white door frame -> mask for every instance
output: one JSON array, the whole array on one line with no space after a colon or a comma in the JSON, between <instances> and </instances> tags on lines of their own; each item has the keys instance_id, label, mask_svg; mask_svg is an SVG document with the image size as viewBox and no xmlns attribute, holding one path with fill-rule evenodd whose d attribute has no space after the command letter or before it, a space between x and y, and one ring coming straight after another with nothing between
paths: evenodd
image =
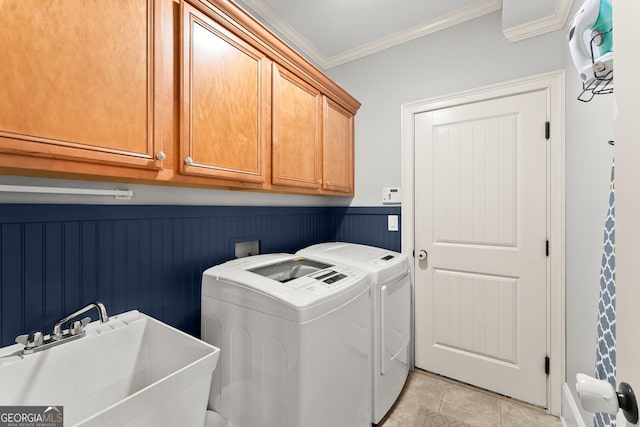
<instances>
[{"instance_id":1,"label":"white door frame","mask_svg":"<svg viewBox=\"0 0 640 427\"><path fill-rule=\"evenodd\" d=\"M564 159L565 148L564 137L564 116L565 112L564 89L564 70L560 70L443 96L426 99L402 105L401 112L402 127L401 131L402 167L402 252L413 259L415 229L414 224L415 211L414 194L415 186L414 161L414 115L449 107L528 92L544 90L547 94L548 120L551 124L549 148L547 156L547 229L549 234L550 254L547 266L547 344L550 360L550 371L547 388L547 404L549 413L559 416L561 411L561 393L565 375L565 245L564 232L565 228ZM545 131L541 125L541 132Z\"/></svg>"}]
</instances>

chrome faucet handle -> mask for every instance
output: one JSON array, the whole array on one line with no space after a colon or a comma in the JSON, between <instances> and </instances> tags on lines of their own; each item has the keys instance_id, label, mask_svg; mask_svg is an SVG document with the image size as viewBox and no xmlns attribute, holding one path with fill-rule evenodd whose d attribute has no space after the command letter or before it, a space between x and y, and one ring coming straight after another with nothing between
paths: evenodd
<instances>
[{"instance_id":1,"label":"chrome faucet handle","mask_svg":"<svg viewBox=\"0 0 640 427\"><path fill-rule=\"evenodd\" d=\"M91 321L91 317L86 317L78 321L74 321L69 329L70 336L71 335L78 335L83 333L84 331L85 326Z\"/></svg>"},{"instance_id":2,"label":"chrome faucet handle","mask_svg":"<svg viewBox=\"0 0 640 427\"><path fill-rule=\"evenodd\" d=\"M31 349L39 346L43 344L44 340L43 334L39 331L33 331L28 334L20 335L15 339L16 342L25 346L25 349Z\"/></svg>"},{"instance_id":3,"label":"chrome faucet handle","mask_svg":"<svg viewBox=\"0 0 640 427\"><path fill-rule=\"evenodd\" d=\"M43 344L43 336L42 332L38 331L34 331L29 334L27 339L26 348L32 348L37 347Z\"/></svg>"},{"instance_id":4,"label":"chrome faucet handle","mask_svg":"<svg viewBox=\"0 0 640 427\"><path fill-rule=\"evenodd\" d=\"M29 335L27 334L23 334L21 335L20 335L15 338L15 342L24 346L26 346L27 340Z\"/></svg>"},{"instance_id":5,"label":"chrome faucet handle","mask_svg":"<svg viewBox=\"0 0 640 427\"><path fill-rule=\"evenodd\" d=\"M33 348L42 345L44 341L44 338L41 332L37 331L33 331L27 334L20 335L16 337L15 342L23 345L27 348Z\"/></svg>"}]
</instances>

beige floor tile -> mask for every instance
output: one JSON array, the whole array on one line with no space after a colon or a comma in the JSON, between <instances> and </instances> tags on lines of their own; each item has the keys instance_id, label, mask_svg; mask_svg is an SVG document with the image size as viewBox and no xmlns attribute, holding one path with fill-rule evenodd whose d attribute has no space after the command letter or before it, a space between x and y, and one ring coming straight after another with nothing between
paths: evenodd
<instances>
[{"instance_id":1,"label":"beige floor tile","mask_svg":"<svg viewBox=\"0 0 640 427\"><path fill-rule=\"evenodd\" d=\"M400 396L389 412L386 421L382 425L386 426L390 425L409 426L413 426L418 413L423 406L438 411L441 396L429 394L425 391L424 382L419 379L415 380L417 373L413 372L410 375Z\"/></svg>"},{"instance_id":2,"label":"beige floor tile","mask_svg":"<svg viewBox=\"0 0 640 427\"><path fill-rule=\"evenodd\" d=\"M404 395L403 395L402 399L413 403L420 407L424 407L425 408L433 411L438 412L441 404L442 394L430 393L426 393L420 390L414 388L410 388L406 390Z\"/></svg>"},{"instance_id":3,"label":"beige floor tile","mask_svg":"<svg viewBox=\"0 0 640 427\"><path fill-rule=\"evenodd\" d=\"M379 427L413 427L412 425L408 425L389 417L384 422L377 425Z\"/></svg>"},{"instance_id":4,"label":"beige floor tile","mask_svg":"<svg viewBox=\"0 0 640 427\"><path fill-rule=\"evenodd\" d=\"M521 426L523 427L562 426L562 423L558 417L552 416L547 414L541 409L533 408L520 403L503 400L501 403L502 427L512 427Z\"/></svg>"},{"instance_id":5,"label":"beige floor tile","mask_svg":"<svg viewBox=\"0 0 640 427\"><path fill-rule=\"evenodd\" d=\"M448 427L452 426L499 427L561 427L562 423L559 418L546 414L543 410L500 396L443 378L426 372L418 371L411 373L404 390L383 424L379 424L378 427Z\"/></svg>"},{"instance_id":6,"label":"beige floor tile","mask_svg":"<svg viewBox=\"0 0 640 427\"><path fill-rule=\"evenodd\" d=\"M443 405L446 401L450 406L457 407L466 411L495 421L499 423L501 419L501 412L500 399L464 386L460 386L453 384L448 384L443 395ZM442 404L441 411L442 413Z\"/></svg>"},{"instance_id":7,"label":"beige floor tile","mask_svg":"<svg viewBox=\"0 0 640 427\"><path fill-rule=\"evenodd\" d=\"M443 400L440 410L440 413L454 419L465 423L475 427L500 427L500 420L498 419L488 417L476 412L471 408L467 409L457 406Z\"/></svg>"},{"instance_id":8,"label":"beige floor tile","mask_svg":"<svg viewBox=\"0 0 640 427\"><path fill-rule=\"evenodd\" d=\"M408 399L406 392L402 397L394 406L389 414L389 418L395 421L409 426L413 426L421 407L419 403L412 399Z\"/></svg>"},{"instance_id":9,"label":"beige floor tile","mask_svg":"<svg viewBox=\"0 0 640 427\"><path fill-rule=\"evenodd\" d=\"M443 395L448 383L434 376L415 371L411 376L408 383L410 389L422 393L426 398L430 398L438 401L438 404L442 399Z\"/></svg>"},{"instance_id":10,"label":"beige floor tile","mask_svg":"<svg viewBox=\"0 0 640 427\"><path fill-rule=\"evenodd\" d=\"M415 423L413 427L470 427L470 425L462 421L456 420L450 417L436 412L430 411L424 408L421 408Z\"/></svg>"}]
</instances>

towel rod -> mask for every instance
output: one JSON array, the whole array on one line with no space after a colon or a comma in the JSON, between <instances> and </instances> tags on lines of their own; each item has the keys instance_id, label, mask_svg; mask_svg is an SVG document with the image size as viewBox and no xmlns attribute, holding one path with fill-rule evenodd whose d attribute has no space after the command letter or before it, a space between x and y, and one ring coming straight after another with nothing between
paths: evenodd
<instances>
[{"instance_id":1,"label":"towel rod","mask_svg":"<svg viewBox=\"0 0 640 427\"><path fill-rule=\"evenodd\" d=\"M133 196L133 191L125 189L106 190L96 189L67 188L59 187L44 187L32 186L10 185L0 185L0 192L32 193L47 194L80 195L109 196L113 196L118 200L130 200Z\"/></svg>"}]
</instances>

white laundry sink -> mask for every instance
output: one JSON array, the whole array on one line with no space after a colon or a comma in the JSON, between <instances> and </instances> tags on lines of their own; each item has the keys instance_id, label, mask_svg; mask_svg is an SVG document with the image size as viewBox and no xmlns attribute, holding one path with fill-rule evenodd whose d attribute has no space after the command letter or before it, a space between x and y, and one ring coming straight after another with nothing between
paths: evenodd
<instances>
[{"instance_id":1,"label":"white laundry sink","mask_svg":"<svg viewBox=\"0 0 640 427\"><path fill-rule=\"evenodd\" d=\"M137 311L131 311L110 318L108 323L92 322L86 326L86 336L32 354L22 355L23 345L17 344L0 349L0 405L63 406L64 425L101 426L203 426L212 376L220 350Z\"/></svg>"}]
</instances>

